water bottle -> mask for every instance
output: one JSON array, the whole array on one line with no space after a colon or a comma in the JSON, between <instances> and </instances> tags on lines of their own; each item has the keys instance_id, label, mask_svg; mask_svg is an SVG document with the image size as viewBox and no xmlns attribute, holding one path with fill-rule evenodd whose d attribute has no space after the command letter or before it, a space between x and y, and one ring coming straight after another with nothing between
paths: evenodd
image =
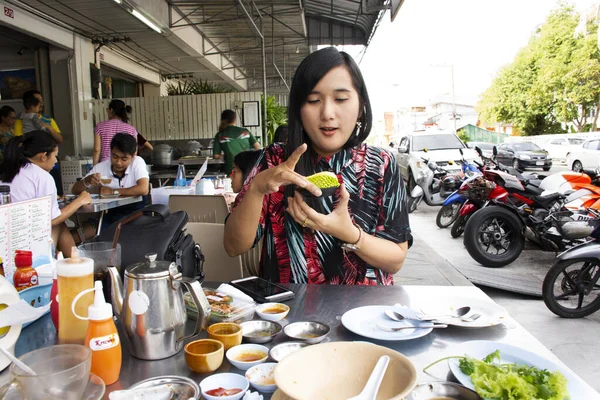
<instances>
[{"instance_id":1,"label":"water bottle","mask_svg":"<svg viewBox=\"0 0 600 400\"><path fill-rule=\"evenodd\" d=\"M182 189L186 187L186 181L185 166L181 163L179 163L176 179L175 186L176 186L180 189Z\"/></svg>"}]
</instances>

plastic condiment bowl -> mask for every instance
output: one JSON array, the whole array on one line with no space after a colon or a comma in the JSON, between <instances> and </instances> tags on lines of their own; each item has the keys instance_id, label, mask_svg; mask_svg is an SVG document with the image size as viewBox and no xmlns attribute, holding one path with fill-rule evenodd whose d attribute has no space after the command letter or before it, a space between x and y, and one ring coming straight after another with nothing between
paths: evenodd
<instances>
[{"instance_id":1,"label":"plastic condiment bowl","mask_svg":"<svg viewBox=\"0 0 600 400\"><path fill-rule=\"evenodd\" d=\"M237 368L244 371L254 366L265 362L268 357L269 351L267 347L261 345L255 344L244 344L237 346L233 347L226 352L226 356L230 363ZM245 354L255 354L258 353L264 353L264 356L259 359L251 361L240 361L241 356Z\"/></svg>"},{"instance_id":2,"label":"plastic condiment bowl","mask_svg":"<svg viewBox=\"0 0 600 400\"><path fill-rule=\"evenodd\" d=\"M242 329L239 324L226 322L224 323L217 323L209 326L207 330L209 338L220 341L224 346L224 350L226 351L235 346L241 344L242 340Z\"/></svg>"},{"instance_id":3,"label":"plastic condiment bowl","mask_svg":"<svg viewBox=\"0 0 600 400\"><path fill-rule=\"evenodd\" d=\"M245 376L253 387L260 392L267 393L273 393L277 388L274 379L274 370L278 363L264 363L252 367L246 372Z\"/></svg>"},{"instance_id":4,"label":"plastic condiment bowl","mask_svg":"<svg viewBox=\"0 0 600 400\"><path fill-rule=\"evenodd\" d=\"M288 314L290 310L290 306L280 303L265 303L258 306L255 311L260 318L265 320L272 321L279 321L285 318Z\"/></svg>"},{"instance_id":5,"label":"plastic condiment bowl","mask_svg":"<svg viewBox=\"0 0 600 400\"><path fill-rule=\"evenodd\" d=\"M222 373L209 376L200 382L200 388L202 393L203 399L212 400L237 400L241 399L249 388L249 382L244 376L233 373ZM206 394L206 392L217 388L232 389L241 389L242 391L234 395L228 396L213 396Z\"/></svg>"},{"instance_id":6,"label":"plastic condiment bowl","mask_svg":"<svg viewBox=\"0 0 600 400\"><path fill-rule=\"evenodd\" d=\"M209 339L200 339L189 343L184 347L186 363L191 370L200 374L213 372L221 366L224 358L224 346L220 341Z\"/></svg>"}]
</instances>

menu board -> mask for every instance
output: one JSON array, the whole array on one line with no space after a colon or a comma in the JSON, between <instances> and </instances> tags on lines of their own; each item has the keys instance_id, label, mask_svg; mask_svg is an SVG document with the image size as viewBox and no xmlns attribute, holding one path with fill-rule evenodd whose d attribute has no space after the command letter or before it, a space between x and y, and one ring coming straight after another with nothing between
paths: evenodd
<instances>
[{"instance_id":1,"label":"menu board","mask_svg":"<svg viewBox=\"0 0 600 400\"><path fill-rule=\"evenodd\" d=\"M12 276L15 270L14 259L14 254L16 250L31 250L33 253L33 260L37 257L47 255L48 251L48 240L51 236L51 196L44 197L0 206L0 257L2 258L4 270L6 278L12 281Z\"/></svg>"}]
</instances>

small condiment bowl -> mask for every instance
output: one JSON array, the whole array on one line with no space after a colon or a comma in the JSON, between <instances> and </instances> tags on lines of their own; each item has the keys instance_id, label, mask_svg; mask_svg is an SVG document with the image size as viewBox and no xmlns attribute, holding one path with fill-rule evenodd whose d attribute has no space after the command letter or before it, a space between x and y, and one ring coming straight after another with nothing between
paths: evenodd
<instances>
[{"instance_id":1,"label":"small condiment bowl","mask_svg":"<svg viewBox=\"0 0 600 400\"><path fill-rule=\"evenodd\" d=\"M224 350L226 351L235 346L241 344L242 340L242 327L238 324L224 322L226 323L217 323L209 326L207 330L208 336L211 339L217 340L224 344Z\"/></svg>"},{"instance_id":2,"label":"small condiment bowl","mask_svg":"<svg viewBox=\"0 0 600 400\"><path fill-rule=\"evenodd\" d=\"M441 381L439 382L434 382L418 385L413 391L408 398L408 400L419 400L442 399L471 400L483 400L476 392L461 385L451 382Z\"/></svg>"},{"instance_id":3,"label":"small condiment bowl","mask_svg":"<svg viewBox=\"0 0 600 400\"><path fill-rule=\"evenodd\" d=\"M305 342L309 344L315 344L321 342L327 335L330 331L330 327L328 325L318 322L310 321L308 322L295 322L285 326L284 333L289 337L293 339Z\"/></svg>"},{"instance_id":4,"label":"small condiment bowl","mask_svg":"<svg viewBox=\"0 0 600 400\"><path fill-rule=\"evenodd\" d=\"M208 373L217 370L222 364L224 356L224 345L219 341L211 339L200 339L188 343L184 348L186 362L189 368L195 372L200 373Z\"/></svg>"},{"instance_id":5,"label":"small condiment bowl","mask_svg":"<svg viewBox=\"0 0 600 400\"><path fill-rule=\"evenodd\" d=\"M288 355L301 349L309 345L308 343L302 342L285 342L275 346L271 349L269 354L271 358L277 362L279 362L284 359Z\"/></svg>"},{"instance_id":6,"label":"small condiment bowl","mask_svg":"<svg viewBox=\"0 0 600 400\"><path fill-rule=\"evenodd\" d=\"M243 339L251 343L265 343L270 341L278 334L282 331L281 325L276 322L261 320L252 320L241 323Z\"/></svg>"},{"instance_id":7,"label":"small condiment bowl","mask_svg":"<svg viewBox=\"0 0 600 400\"><path fill-rule=\"evenodd\" d=\"M264 346L256 344L243 344L238 346L233 347L226 352L226 356L232 365L241 370L247 370L254 366L265 362L268 357L269 349ZM250 361L243 361L243 358L255 358ZM256 358L250 356L257 356Z\"/></svg>"},{"instance_id":8,"label":"small condiment bowl","mask_svg":"<svg viewBox=\"0 0 600 400\"><path fill-rule=\"evenodd\" d=\"M244 376L234 373L222 373L209 376L200 382L200 388L202 393L203 399L212 400L237 400L241 399L249 388L249 382ZM206 392L217 388L232 389L241 389L242 391L237 394L228 396L212 396L207 394Z\"/></svg>"},{"instance_id":9,"label":"small condiment bowl","mask_svg":"<svg viewBox=\"0 0 600 400\"><path fill-rule=\"evenodd\" d=\"M290 310L290 306L280 303L265 303L258 306L255 310L258 316L262 319L270 321L279 321L285 318L288 314Z\"/></svg>"},{"instance_id":10,"label":"small condiment bowl","mask_svg":"<svg viewBox=\"0 0 600 400\"><path fill-rule=\"evenodd\" d=\"M278 363L264 363L252 367L246 372L245 376L253 387L260 392L265 393L272 393L278 388L274 380L274 370Z\"/></svg>"}]
</instances>

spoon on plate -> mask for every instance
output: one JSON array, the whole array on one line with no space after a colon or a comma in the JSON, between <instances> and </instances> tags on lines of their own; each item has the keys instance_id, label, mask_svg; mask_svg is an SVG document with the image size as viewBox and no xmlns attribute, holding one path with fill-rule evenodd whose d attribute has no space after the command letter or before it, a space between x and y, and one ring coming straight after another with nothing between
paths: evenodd
<instances>
[{"instance_id":1,"label":"spoon on plate","mask_svg":"<svg viewBox=\"0 0 600 400\"><path fill-rule=\"evenodd\" d=\"M460 318L464 316L470 312L471 307L467 306L463 306L455 310L449 314L437 316L426 316L414 318L409 318L404 316L398 312L392 309L386 310L385 311L386 316L391 319L397 321L409 320L428 321L442 319L446 317L456 318Z\"/></svg>"},{"instance_id":2,"label":"spoon on plate","mask_svg":"<svg viewBox=\"0 0 600 400\"><path fill-rule=\"evenodd\" d=\"M365 386L360 394L347 400L372 400L376 399L377 394L385 373L390 360L390 357L386 355L380 357L371 374Z\"/></svg>"}]
</instances>

